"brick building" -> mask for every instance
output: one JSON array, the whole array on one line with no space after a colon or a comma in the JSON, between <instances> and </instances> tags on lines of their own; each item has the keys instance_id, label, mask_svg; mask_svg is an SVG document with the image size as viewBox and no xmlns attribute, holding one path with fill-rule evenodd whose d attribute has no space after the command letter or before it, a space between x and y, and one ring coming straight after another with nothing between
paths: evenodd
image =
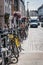
<instances>
[{"instance_id":1,"label":"brick building","mask_svg":"<svg viewBox=\"0 0 43 65\"><path fill-rule=\"evenodd\" d=\"M9 17L11 14L11 0L0 0L0 27L3 28L4 28L4 24L7 24L8 26L8 21Z\"/></svg>"},{"instance_id":2,"label":"brick building","mask_svg":"<svg viewBox=\"0 0 43 65\"><path fill-rule=\"evenodd\" d=\"M20 11L23 17L25 14L25 5L24 0L12 0L12 15L14 11Z\"/></svg>"}]
</instances>

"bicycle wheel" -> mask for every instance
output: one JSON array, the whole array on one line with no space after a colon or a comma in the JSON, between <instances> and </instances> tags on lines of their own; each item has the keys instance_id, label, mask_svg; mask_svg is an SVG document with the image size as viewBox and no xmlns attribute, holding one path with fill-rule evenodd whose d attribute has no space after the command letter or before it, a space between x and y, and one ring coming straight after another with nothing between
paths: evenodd
<instances>
[{"instance_id":1,"label":"bicycle wheel","mask_svg":"<svg viewBox=\"0 0 43 65\"><path fill-rule=\"evenodd\" d=\"M18 58L13 57L12 60L12 64L14 64L18 63Z\"/></svg>"},{"instance_id":2,"label":"bicycle wheel","mask_svg":"<svg viewBox=\"0 0 43 65\"><path fill-rule=\"evenodd\" d=\"M16 58L20 57L19 56L19 52L18 49L16 45L14 45L14 53Z\"/></svg>"}]
</instances>

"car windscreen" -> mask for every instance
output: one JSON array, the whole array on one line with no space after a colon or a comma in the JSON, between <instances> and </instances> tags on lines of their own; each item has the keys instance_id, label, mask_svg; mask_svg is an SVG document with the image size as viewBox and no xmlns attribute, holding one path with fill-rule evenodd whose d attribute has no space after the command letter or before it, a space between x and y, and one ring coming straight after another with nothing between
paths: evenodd
<instances>
[{"instance_id":1,"label":"car windscreen","mask_svg":"<svg viewBox=\"0 0 43 65\"><path fill-rule=\"evenodd\" d=\"M36 20L32 20L29 22L39 22Z\"/></svg>"}]
</instances>

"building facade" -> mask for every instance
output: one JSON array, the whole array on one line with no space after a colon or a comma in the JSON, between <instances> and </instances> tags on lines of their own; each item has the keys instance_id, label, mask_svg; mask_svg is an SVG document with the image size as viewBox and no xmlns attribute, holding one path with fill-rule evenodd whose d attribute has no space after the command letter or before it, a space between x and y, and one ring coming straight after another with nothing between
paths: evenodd
<instances>
[{"instance_id":1,"label":"building facade","mask_svg":"<svg viewBox=\"0 0 43 65\"><path fill-rule=\"evenodd\" d=\"M9 17L11 14L11 0L0 0L0 24L1 26L0 27L4 28L4 24L7 24L7 26L9 22L8 21Z\"/></svg>"},{"instance_id":2,"label":"building facade","mask_svg":"<svg viewBox=\"0 0 43 65\"><path fill-rule=\"evenodd\" d=\"M0 28L2 28L4 23L4 12L3 14L4 10L4 6L3 8L4 2L4 0L0 0Z\"/></svg>"},{"instance_id":3,"label":"building facade","mask_svg":"<svg viewBox=\"0 0 43 65\"><path fill-rule=\"evenodd\" d=\"M20 11L22 16L26 15L25 14L25 7L24 0L12 0L12 15L14 11Z\"/></svg>"},{"instance_id":4,"label":"building facade","mask_svg":"<svg viewBox=\"0 0 43 65\"><path fill-rule=\"evenodd\" d=\"M19 0L12 0L11 11L13 16L13 12L15 11L18 11L19 9Z\"/></svg>"},{"instance_id":5,"label":"building facade","mask_svg":"<svg viewBox=\"0 0 43 65\"><path fill-rule=\"evenodd\" d=\"M12 16L14 11L19 11L21 13L21 17L25 15L25 7L24 0L12 0L11 10L12 12ZM12 25L16 27L18 24L19 26L19 24L18 20L16 20L15 16L13 20L15 21L10 23L12 24Z\"/></svg>"},{"instance_id":6,"label":"building facade","mask_svg":"<svg viewBox=\"0 0 43 65\"><path fill-rule=\"evenodd\" d=\"M21 12L21 16L25 16L25 5L24 0L19 0L19 11Z\"/></svg>"},{"instance_id":7,"label":"building facade","mask_svg":"<svg viewBox=\"0 0 43 65\"><path fill-rule=\"evenodd\" d=\"M36 10L30 10L29 15L32 16L38 16L38 11Z\"/></svg>"},{"instance_id":8,"label":"building facade","mask_svg":"<svg viewBox=\"0 0 43 65\"><path fill-rule=\"evenodd\" d=\"M39 20L42 21L43 21L43 5L38 8L38 12Z\"/></svg>"}]
</instances>

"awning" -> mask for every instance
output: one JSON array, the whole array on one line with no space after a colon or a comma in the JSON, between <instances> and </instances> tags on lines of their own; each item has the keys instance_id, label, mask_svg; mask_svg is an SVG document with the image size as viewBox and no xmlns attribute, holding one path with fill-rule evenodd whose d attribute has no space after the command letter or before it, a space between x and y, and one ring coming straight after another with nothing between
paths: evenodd
<instances>
[{"instance_id":1,"label":"awning","mask_svg":"<svg viewBox=\"0 0 43 65\"><path fill-rule=\"evenodd\" d=\"M14 17L18 16L19 19L21 16L21 12L19 11L14 11L13 13Z\"/></svg>"},{"instance_id":2,"label":"awning","mask_svg":"<svg viewBox=\"0 0 43 65\"><path fill-rule=\"evenodd\" d=\"M28 19L27 18L26 16L24 16L20 18L24 19Z\"/></svg>"},{"instance_id":3,"label":"awning","mask_svg":"<svg viewBox=\"0 0 43 65\"><path fill-rule=\"evenodd\" d=\"M23 16L23 17L20 18L24 19L29 19L29 17Z\"/></svg>"}]
</instances>

